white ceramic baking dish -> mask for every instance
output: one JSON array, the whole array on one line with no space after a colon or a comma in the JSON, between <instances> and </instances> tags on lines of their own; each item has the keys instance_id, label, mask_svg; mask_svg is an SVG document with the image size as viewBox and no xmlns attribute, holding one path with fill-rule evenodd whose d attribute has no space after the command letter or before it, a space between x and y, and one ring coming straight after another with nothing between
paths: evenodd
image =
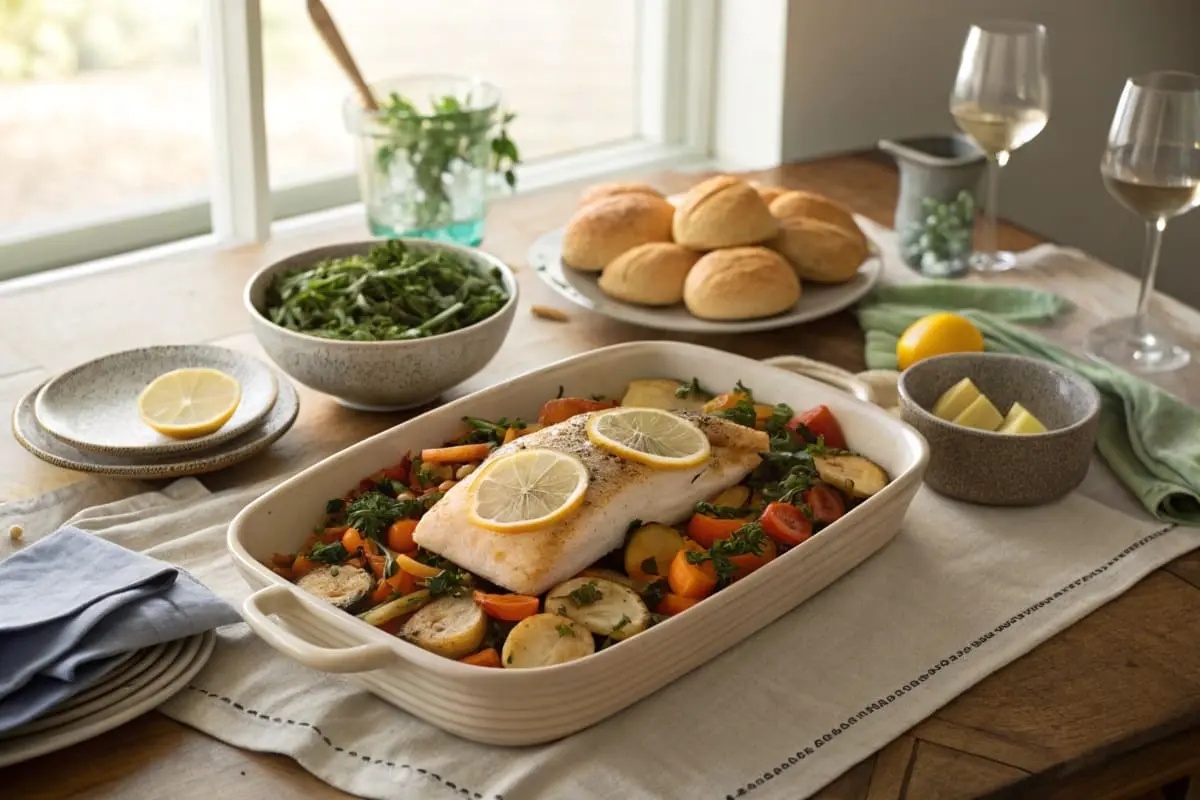
<instances>
[{"instance_id":1,"label":"white ceramic baking dish","mask_svg":"<svg viewBox=\"0 0 1200 800\"><path fill-rule=\"evenodd\" d=\"M824 588L891 541L921 482L928 455L926 442L915 431L882 410L820 382L743 357L690 344L667 342L637 342L595 350L551 365L455 401L359 443L303 471L248 505L231 523L227 541L235 563L255 591L244 604L243 615L254 631L277 650L314 669L347 674L386 701L463 738L492 744L523 745L555 740L594 724L642 698L740 642ZM439 657L377 629L299 590L266 567L272 553L295 551L322 516L327 498L341 496L367 475L398 462L406 452L440 444L459 430L462 417L531 416L563 386L568 394L620 396L631 379L655 377L693 378L709 387L727 387L740 378L765 402L785 402L800 410L821 403L829 405L841 423L850 447L877 461L893 478L887 487L816 536L704 602L620 644L580 660L552 667L518 670L478 668Z\"/></svg>"}]
</instances>

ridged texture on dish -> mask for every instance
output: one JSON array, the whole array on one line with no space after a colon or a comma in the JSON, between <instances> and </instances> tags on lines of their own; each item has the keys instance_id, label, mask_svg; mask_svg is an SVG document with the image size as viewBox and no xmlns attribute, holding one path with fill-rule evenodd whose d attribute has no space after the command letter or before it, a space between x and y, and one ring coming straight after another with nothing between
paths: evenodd
<instances>
[{"instance_id":1,"label":"ridged texture on dish","mask_svg":"<svg viewBox=\"0 0 1200 800\"><path fill-rule=\"evenodd\" d=\"M758 631L841 577L889 542L899 530L901 520L920 483L920 475L892 487L823 532L719 594L620 645L579 660L550 668L523 670L490 670L469 667L425 652L349 616L335 625L310 614L288 620L288 625L310 641L329 647L348 647L369 639L390 644L397 653L394 667L347 675L383 700L456 735L481 743L514 746L542 743L567 736L604 719L657 690ZM256 588L272 583L271 576L238 561L244 576Z\"/></svg>"}]
</instances>

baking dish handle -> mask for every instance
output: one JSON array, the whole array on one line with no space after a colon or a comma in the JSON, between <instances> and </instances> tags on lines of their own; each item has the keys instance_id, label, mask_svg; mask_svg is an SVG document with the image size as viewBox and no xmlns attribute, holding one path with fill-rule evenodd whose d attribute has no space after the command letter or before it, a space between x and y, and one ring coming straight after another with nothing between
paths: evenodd
<instances>
[{"instance_id":1,"label":"baking dish handle","mask_svg":"<svg viewBox=\"0 0 1200 800\"><path fill-rule=\"evenodd\" d=\"M797 355L783 355L764 359L763 363L797 373L818 380L848 393L865 402L872 403L875 399L871 386L854 374L832 365Z\"/></svg>"},{"instance_id":2,"label":"baking dish handle","mask_svg":"<svg viewBox=\"0 0 1200 800\"><path fill-rule=\"evenodd\" d=\"M253 631L272 647L308 667L326 672L347 673L374 670L396 661L396 654L384 644L369 643L343 648L330 648L312 644L280 626L267 615L274 614L280 617L297 619L304 615L322 617L328 615L326 609L318 607L315 601L298 596L296 592L284 586L272 585L254 593L245 600L242 609L243 617Z\"/></svg>"}]
</instances>

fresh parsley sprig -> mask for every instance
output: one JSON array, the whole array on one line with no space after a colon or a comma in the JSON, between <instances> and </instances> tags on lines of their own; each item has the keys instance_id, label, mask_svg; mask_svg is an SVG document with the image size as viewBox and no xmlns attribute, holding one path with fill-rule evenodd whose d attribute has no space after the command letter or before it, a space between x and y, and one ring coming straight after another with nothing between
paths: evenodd
<instances>
[{"instance_id":1,"label":"fresh parsley sprig","mask_svg":"<svg viewBox=\"0 0 1200 800\"><path fill-rule=\"evenodd\" d=\"M715 412L714 415L724 418L744 426L754 428L756 423L757 417L753 403L743 397L738 399L734 406L730 408Z\"/></svg>"},{"instance_id":2,"label":"fresh parsley sprig","mask_svg":"<svg viewBox=\"0 0 1200 800\"><path fill-rule=\"evenodd\" d=\"M398 168L407 170L416 186L414 216L418 228L442 227L453 222L453 209L449 191L459 164L487 168L503 177L510 189L516 185L515 166L520 163L519 149L507 130L516 117L512 112L504 112L497 123L493 108L474 108L469 96L463 100L450 94L432 101L432 114L422 113L411 100L393 91L381 104L376 118L386 133L375 155L376 167L387 176Z\"/></svg>"},{"instance_id":3,"label":"fresh parsley sprig","mask_svg":"<svg viewBox=\"0 0 1200 800\"><path fill-rule=\"evenodd\" d=\"M707 551L689 551L686 556L688 562L692 564L700 564L711 560L720 586L730 583L737 569L730 559L733 556L753 554L761 555L766 543L766 534L761 524L757 522L750 522L740 528L728 537L717 541Z\"/></svg>"}]
</instances>

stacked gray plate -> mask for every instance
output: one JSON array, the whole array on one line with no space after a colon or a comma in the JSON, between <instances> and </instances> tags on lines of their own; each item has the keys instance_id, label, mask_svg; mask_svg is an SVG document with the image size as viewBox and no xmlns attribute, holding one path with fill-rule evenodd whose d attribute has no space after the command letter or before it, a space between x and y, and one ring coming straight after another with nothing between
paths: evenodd
<instances>
[{"instance_id":1,"label":"stacked gray plate","mask_svg":"<svg viewBox=\"0 0 1200 800\"><path fill-rule=\"evenodd\" d=\"M0 768L67 747L115 728L156 707L185 687L207 662L212 653L216 636L209 632L133 652L114 660L109 671L93 684L34 720L0 734Z\"/></svg>"},{"instance_id":2,"label":"stacked gray plate","mask_svg":"<svg viewBox=\"0 0 1200 800\"><path fill-rule=\"evenodd\" d=\"M262 451L286 432L294 422L299 412L299 397L289 381L255 357L208 344L140 348L105 356L70 369L29 391L14 408L12 422L14 436L29 451L46 462L69 469L137 479L173 478L215 471L240 462ZM232 417L214 433L188 439L175 439L157 432L140 419L137 400L148 384L165 373L183 368L213 368L235 378L241 387L241 399Z\"/></svg>"}]
</instances>

